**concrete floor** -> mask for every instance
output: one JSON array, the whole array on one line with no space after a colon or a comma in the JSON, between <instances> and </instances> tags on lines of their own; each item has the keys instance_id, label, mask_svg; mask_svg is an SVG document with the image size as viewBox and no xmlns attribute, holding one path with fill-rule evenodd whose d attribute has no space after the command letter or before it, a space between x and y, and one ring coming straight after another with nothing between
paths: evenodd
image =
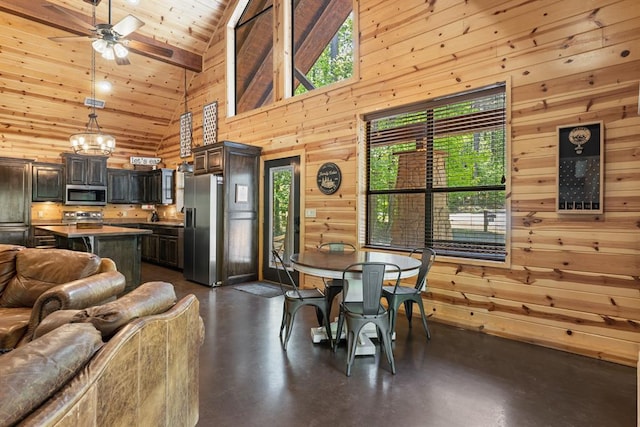
<instances>
[{"instance_id":1,"label":"concrete floor","mask_svg":"<svg viewBox=\"0 0 640 427\"><path fill-rule=\"evenodd\" d=\"M200 357L200 426L402 426L453 427L526 426L627 427L636 426L636 372L633 368L430 322L432 340L428 343L418 321L411 331L405 318L399 316L394 352L397 374L392 375L384 355L356 357L351 377L345 376L346 350L344 344L333 354L326 343L312 344L309 333L310 327L317 326L313 309L304 307L296 317L292 336L286 353L280 346L278 334L282 311L282 297L265 298L227 287L213 289L185 281L180 272L143 263L142 281L162 280L174 283L178 296L193 293L198 297L205 326L205 340Z\"/></svg>"}]
</instances>

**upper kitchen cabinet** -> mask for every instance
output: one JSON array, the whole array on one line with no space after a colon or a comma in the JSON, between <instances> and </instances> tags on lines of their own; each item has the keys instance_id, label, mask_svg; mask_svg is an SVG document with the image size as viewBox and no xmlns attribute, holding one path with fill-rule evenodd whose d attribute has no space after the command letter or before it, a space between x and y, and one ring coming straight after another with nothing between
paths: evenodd
<instances>
[{"instance_id":1,"label":"upper kitchen cabinet","mask_svg":"<svg viewBox=\"0 0 640 427\"><path fill-rule=\"evenodd\" d=\"M226 141L223 142L199 147L193 149L194 157L194 174L196 175L209 173L218 174L222 174L224 167L224 144L233 144Z\"/></svg>"},{"instance_id":2,"label":"upper kitchen cabinet","mask_svg":"<svg viewBox=\"0 0 640 427\"><path fill-rule=\"evenodd\" d=\"M32 201L37 202L63 202L64 198L64 168L62 164L38 163L33 163L32 168Z\"/></svg>"},{"instance_id":3,"label":"upper kitchen cabinet","mask_svg":"<svg viewBox=\"0 0 640 427\"><path fill-rule=\"evenodd\" d=\"M130 203L130 174L128 170L120 169L108 169L107 174L107 179L108 183L107 190L107 203L124 204Z\"/></svg>"},{"instance_id":4,"label":"upper kitchen cabinet","mask_svg":"<svg viewBox=\"0 0 640 427\"><path fill-rule=\"evenodd\" d=\"M143 204L147 203L156 204L173 204L173 199L174 187L173 183L174 177L174 171L171 169L160 169L149 171L133 171L121 169L108 169L108 202L116 204Z\"/></svg>"},{"instance_id":5,"label":"upper kitchen cabinet","mask_svg":"<svg viewBox=\"0 0 640 427\"><path fill-rule=\"evenodd\" d=\"M65 153L63 156L66 166L66 185L80 185L107 186L107 156L82 155Z\"/></svg>"},{"instance_id":6,"label":"upper kitchen cabinet","mask_svg":"<svg viewBox=\"0 0 640 427\"><path fill-rule=\"evenodd\" d=\"M173 186L174 178L174 171L171 169L162 168L149 172L145 190L147 202L155 204L172 204L173 202L174 184Z\"/></svg>"}]
</instances>

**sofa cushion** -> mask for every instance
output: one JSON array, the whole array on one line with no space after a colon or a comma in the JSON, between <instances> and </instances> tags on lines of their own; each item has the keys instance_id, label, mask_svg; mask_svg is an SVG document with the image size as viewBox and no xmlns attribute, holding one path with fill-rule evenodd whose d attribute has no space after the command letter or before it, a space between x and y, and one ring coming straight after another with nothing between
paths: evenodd
<instances>
[{"instance_id":1,"label":"sofa cushion","mask_svg":"<svg viewBox=\"0 0 640 427\"><path fill-rule=\"evenodd\" d=\"M15 347L24 334L27 329L31 314L31 308L13 308L9 309L5 308L0 308L0 349L10 349Z\"/></svg>"},{"instance_id":2,"label":"sofa cushion","mask_svg":"<svg viewBox=\"0 0 640 427\"><path fill-rule=\"evenodd\" d=\"M122 326L137 318L165 312L175 304L176 297L173 285L168 282L146 282L129 293L114 301L102 305L80 310L71 318L71 322L88 322L93 324L102 334L105 339L111 336Z\"/></svg>"},{"instance_id":3,"label":"sofa cushion","mask_svg":"<svg viewBox=\"0 0 640 427\"><path fill-rule=\"evenodd\" d=\"M88 324L68 324L60 327L48 334L0 357L0 381L3 385L0 389L0 419L3 425L11 425L19 421L39 406L73 377L103 344L99 332L92 326Z\"/></svg>"},{"instance_id":4,"label":"sofa cushion","mask_svg":"<svg viewBox=\"0 0 640 427\"><path fill-rule=\"evenodd\" d=\"M25 248L21 246L4 244L0 244L0 294L3 292L10 279L14 277L16 268L15 260L17 252Z\"/></svg>"},{"instance_id":5,"label":"sofa cushion","mask_svg":"<svg viewBox=\"0 0 640 427\"><path fill-rule=\"evenodd\" d=\"M18 252L15 259L16 267L16 274L9 282L0 298L0 307L31 307L42 293L54 286L90 276L96 273L99 267L101 258L96 255L82 252L60 249L45 249L27 248Z\"/></svg>"}]
</instances>

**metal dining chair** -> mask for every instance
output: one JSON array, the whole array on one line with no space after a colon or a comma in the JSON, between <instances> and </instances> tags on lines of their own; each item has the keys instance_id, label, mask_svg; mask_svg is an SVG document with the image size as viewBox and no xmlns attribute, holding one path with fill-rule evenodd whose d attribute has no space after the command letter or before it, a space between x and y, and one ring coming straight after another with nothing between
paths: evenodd
<instances>
[{"instance_id":1,"label":"metal dining chair","mask_svg":"<svg viewBox=\"0 0 640 427\"><path fill-rule=\"evenodd\" d=\"M343 291L343 283L341 279L331 279L323 278L324 286L325 287L324 291L326 302L326 313L331 320L331 313L333 301L338 294ZM333 253L338 253L355 252L356 250L355 246L349 243L339 242L327 242L318 246L318 250L323 251L327 251ZM318 317L321 315L318 312Z\"/></svg>"},{"instance_id":2,"label":"metal dining chair","mask_svg":"<svg viewBox=\"0 0 640 427\"><path fill-rule=\"evenodd\" d=\"M279 283L284 296L283 311L283 315L280 328L280 338L283 349L286 351L288 342L290 338L295 315L298 310L304 306L313 306L323 314L323 324L325 327L328 338L332 346L331 331L329 321L325 311L326 303L324 294L318 288L310 289L300 289L286 267L278 251L274 249L272 251L273 260L276 266ZM282 279L281 270L288 279L290 285L286 285Z\"/></svg>"},{"instance_id":3,"label":"metal dining chair","mask_svg":"<svg viewBox=\"0 0 640 427\"><path fill-rule=\"evenodd\" d=\"M395 363L392 348L390 317L390 313L381 303L382 289L385 278L385 273L391 272L396 275L395 282L399 283L401 272L400 267L394 264L374 262L353 263L343 271L342 279L345 288L344 292L348 296L350 284L349 280L355 281L354 277L360 277L362 289L362 301L343 301L340 306L336 337L336 341L333 348L335 352L345 320L347 328L347 362L346 375L350 376L353 363L355 358L359 335L363 327L369 323L373 323L376 327L378 338L382 345L393 374L395 374Z\"/></svg>"},{"instance_id":4,"label":"metal dining chair","mask_svg":"<svg viewBox=\"0 0 640 427\"><path fill-rule=\"evenodd\" d=\"M401 286L399 282L392 286L384 286L382 292L387 301L391 315L391 333L395 333L395 328L397 317L397 312L400 305L404 303L405 313L409 323L409 327L411 327L412 313L413 302L417 304L421 313L422 323L428 339L430 341L430 331L429 331L423 303L421 293L426 284L426 278L428 273L436 258L436 252L430 248L425 248L421 249L414 249L409 256L421 251L421 264L416 282L413 287L405 286Z\"/></svg>"}]
</instances>

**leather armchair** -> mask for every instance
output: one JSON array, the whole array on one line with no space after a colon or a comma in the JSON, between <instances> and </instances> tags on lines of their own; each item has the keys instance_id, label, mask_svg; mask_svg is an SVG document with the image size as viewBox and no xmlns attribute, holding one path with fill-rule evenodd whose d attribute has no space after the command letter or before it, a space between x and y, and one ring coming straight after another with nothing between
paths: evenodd
<instances>
[{"instance_id":1,"label":"leather armchair","mask_svg":"<svg viewBox=\"0 0 640 427\"><path fill-rule=\"evenodd\" d=\"M34 331L42 320L53 312L65 309L80 309L103 303L113 299L124 291L126 281L124 275L117 271L115 264L112 260L88 253L59 249L39 249L10 245L0 245L0 348L9 349L21 346L32 340Z\"/></svg>"}]
</instances>

